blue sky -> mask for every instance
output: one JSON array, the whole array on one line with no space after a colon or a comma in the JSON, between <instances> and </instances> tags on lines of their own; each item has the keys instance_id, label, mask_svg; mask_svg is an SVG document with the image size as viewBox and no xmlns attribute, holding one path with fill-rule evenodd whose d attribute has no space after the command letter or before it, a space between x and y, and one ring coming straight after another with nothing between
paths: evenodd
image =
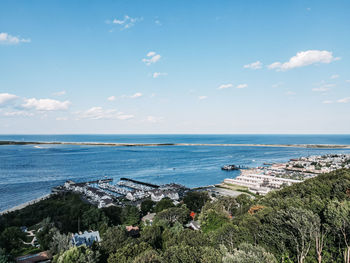
<instances>
[{"instance_id":1,"label":"blue sky","mask_svg":"<svg viewBox=\"0 0 350 263\"><path fill-rule=\"evenodd\" d=\"M0 8L0 134L23 133L206 133L350 133L350 1L202 1L36 1L11 1L1 0Z\"/></svg>"}]
</instances>

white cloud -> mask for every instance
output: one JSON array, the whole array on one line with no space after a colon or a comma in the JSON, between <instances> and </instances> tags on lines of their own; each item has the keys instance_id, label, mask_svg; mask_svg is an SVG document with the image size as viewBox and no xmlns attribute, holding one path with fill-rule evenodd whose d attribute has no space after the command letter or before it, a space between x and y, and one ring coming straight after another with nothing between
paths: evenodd
<instances>
[{"instance_id":1,"label":"white cloud","mask_svg":"<svg viewBox=\"0 0 350 263\"><path fill-rule=\"evenodd\" d=\"M143 58L142 61L148 66L155 63L160 60L161 57L162 56L153 51L149 51L151 52L148 52L146 56L147 56L147 58Z\"/></svg>"},{"instance_id":2,"label":"white cloud","mask_svg":"<svg viewBox=\"0 0 350 263\"><path fill-rule=\"evenodd\" d=\"M240 84L235 87L239 89L240 89L248 87L248 84Z\"/></svg>"},{"instance_id":3,"label":"white cloud","mask_svg":"<svg viewBox=\"0 0 350 263\"><path fill-rule=\"evenodd\" d=\"M334 102L330 100L326 100L321 103L326 104L332 104Z\"/></svg>"},{"instance_id":4,"label":"white cloud","mask_svg":"<svg viewBox=\"0 0 350 263\"><path fill-rule=\"evenodd\" d=\"M52 94L55 96L62 96L66 94L66 91L60 91Z\"/></svg>"},{"instance_id":5,"label":"white cloud","mask_svg":"<svg viewBox=\"0 0 350 263\"><path fill-rule=\"evenodd\" d=\"M4 111L3 116L11 117L15 117L19 116L24 117L29 117L34 115L34 114L29 112L23 111L11 111L9 112L5 112Z\"/></svg>"},{"instance_id":6,"label":"white cloud","mask_svg":"<svg viewBox=\"0 0 350 263\"><path fill-rule=\"evenodd\" d=\"M154 72L152 76L154 77L152 78L157 78L161 76L165 76L169 74L168 73Z\"/></svg>"},{"instance_id":7,"label":"white cloud","mask_svg":"<svg viewBox=\"0 0 350 263\"><path fill-rule=\"evenodd\" d=\"M350 83L350 80L346 80L346 82Z\"/></svg>"},{"instance_id":8,"label":"white cloud","mask_svg":"<svg viewBox=\"0 0 350 263\"><path fill-rule=\"evenodd\" d=\"M325 92L329 90L329 88L325 87L321 87L317 88L313 88L312 91L317 92Z\"/></svg>"},{"instance_id":9,"label":"white cloud","mask_svg":"<svg viewBox=\"0 0 350 263\"><path fill-rule=\"evenodd\" d=\"M347 97L337 100L338 103L346 103L350 102L350 97Z\"/></svg>"},{"instance_id":10,"label":"white cloud","mask_svg":"<svg viewBox=\"0 0 350 263\"><path fill-rule=\"evenodd\" d=\"M232 88L233 86L234 85L230 83L228 84L223 84L218 87L219 90L223 89Z\"/></svg>"},{"instance_id":11,"label":"white cloud","mask_svg":"<svg viewBox=\"0 0 350 263\"><path fill-rule=\"evenodd\" d=\"M162 121L163 119L163 117L148 116L147 115L146 121L152 123L157 123Z\"/></svg>"},{"instance_id":12,"label":"white cloud","mask_svg":"<svg viewBox=\"0 0 350 263\"><path fill-rule=\"evenodd\" d=\"M106 99L109 101L115 101L116 97L115 96L111 96Z\"/></svg>"},{"instance_id":13,"label":"white cloud","mask_svg":"<svg viewBox=\"0 0 350 263\"><path fill-rule=\"evenodd\" d=\"M208 98L207 96L199 96L198 99L200 100L204 100Z\"/></svg>"},{"instance_id":14,"label":"white cloud","mask_svg":"<svg viewBox=\"0 0 350 263\"><path fill-rule=\"evenodd\" d=\"M6 93L0 93L0 106L6 104L11 101L12 101L18 98L18 96L12 94Z\"/></svg>"},{"instance_id":15,"label":"white cloud","mask_svg":"<svg viewBox=\"0 0 350 263\"><path fill-rule=\"evenodd\" d=\"M0 33L0 44L4 44L15 45L21 43L28 43L32 41L29 39L25 39L15 36L10 35L7 33L4 32Z\"/></svg>"},{"instance_id":16,"label":"white cloud","mask_svg":"<svg viewBox=\"0 0 350 263\"><path fill-rule=\"evenodd\" d=\"M273 83L272 88L277 88L282 86L285 84L283 82L279 82L274 84Z\"/></svg>"},{"instance_id":17,"label":"white cloud","mask_svg":"<svg viewBox=\"0 0 350 263\"><path fill-rule=\"evenodd\" d=\"M135 99L133 98L138 98L143 96L143 94L138 92L139 93L135 93L135 94L130 96L130 98Z\"/></svg>"},{"instance_id":18,"label":"white cloud","mask_svg":"<svg viewBox=\"0 0 350 263\"><path fill-rule=\"evenodd\" d=\"M336 79L340 77L341 76L337 74L333 74L330 78L331 79Z\"/></svg>"},{"instance_id":19,"label":"white cloud","mask_svg":"<svg viewBox=\"0 0 350 263\"><path fill-rule=\"evenodd\" d=\"M248 64L243 66L244 68L248 68L256 70L257 69L261 69L262 67L262 63L259 61L255 61L257 62L254 62L250 64Z\"/></svg>"},{"instance_id":20,"label":"white cloud","mask_svg":"<svg viewBox=\"0 0 350 263\"><path fill-rule=\"evenodd\" d=\"M142 16L141 18L134 18L127 15L125 15L124 18L120 19L118 19L116 18L111 21L107 21L108 25L109 24L113 23L112 24L121 26L122 29L126 29L130 28L136 24L136 23L141 21L143 20Z\"/></svg>"},{"instance_id":21,"label":"white cloud","mask_svg":"<svg viewBox=\"0 0 350 263\"><path fill-rule=\"evenodd\" d=\"M69 119L66 117L57 117L56 120L59 121L66 121Z\"/></svg>"},{"instance_id":22,"label":"white cloud","mask_svg":"<svg viewBox=\"0 0 350 263\"><path fill-rule=\"evenodd\" d=\"M329 51L323 50L324 51L318 50L308 50L306 51L302 51L297 53L295 56L291 57L289 61L283 63L279 62L275 62L269 65L268 68L270 69L274 69L283 71L299 67L302 67L307 66L313 64L321 63L325 63L327 64L340 59L339 57L333 57L333 53Z\"/></svg>"},{"instance_id":23,"label":"white cloud","mask_svg":"<svg viewBox=\"0 0 350 263\"><path fill-rule=\"evenodd\" d=\"M296 93L292 91L287 91L285 94L289 96L291 96L296 95Z\"/></svg>"},{"instance_id":24,"label":"white cloud","mask_svg":"<svg viewBox=\"0 0 350 263\"><path fill-rule=\"evenodd\" d=\"M49 111L66 110L68 109L71 103L68 101L61 101L50 99L41 99L31 98L29 99L25 99L25 103L22 106L22 107L30 109L35 109L39 111Z\"/></svg>"},{"instance_id":25,"label":"white cloud","mask_svg":"<svg viewBox=\"0 0 350 263\"><path fill-rule=\"evenodd\" d=\"M95 120L108 119L113 119L126 120L134 118L134 115L128 115L118 111L114 109L108 109L106 110L101 107L93 107L83 112L77 112L76 114L78 115L78 119L91 119Z\"/></svg>"}]
</instances>

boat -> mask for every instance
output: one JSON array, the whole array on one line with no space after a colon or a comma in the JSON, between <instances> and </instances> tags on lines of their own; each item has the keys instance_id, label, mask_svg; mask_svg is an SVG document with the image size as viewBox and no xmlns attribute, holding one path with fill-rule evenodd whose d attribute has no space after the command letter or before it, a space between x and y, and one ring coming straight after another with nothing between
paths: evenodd
<instances>
[{"instance_id":1,"label":"boat","mask_svg":"<svg viewBox=\"0 0 350 263\"><path fill-rule=\"evenodd\" d=\"M238 170L241 168L235 165L224 165L224 166L220 168L223 170L229 171L234 170Z\"/></svg>"}]
</instances>

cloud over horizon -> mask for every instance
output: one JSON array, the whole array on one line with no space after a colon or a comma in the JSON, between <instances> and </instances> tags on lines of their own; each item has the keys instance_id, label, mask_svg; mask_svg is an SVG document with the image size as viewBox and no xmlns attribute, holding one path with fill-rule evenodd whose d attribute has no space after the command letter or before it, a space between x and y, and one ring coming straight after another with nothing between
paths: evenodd
<instances>
[{"instance_id":1,"label":"cloud over horizon","mask_svg":"<svg viewBox=\"0 0 350 263\"><path fill-rule=\"evenodd\" d=\"M271 69L275 69L279 71L284 71L289 70L295 68L302 67L314 64L328 64L332 62L341 59L338 57L334 57L332 52L324 50L323 51L319 50L306 50L308 51L303 51L299 52L294 56L289 59L289 61L283 63L279 62L275 62L269 65L268 68Z\"/></svg>"}]
</instances>

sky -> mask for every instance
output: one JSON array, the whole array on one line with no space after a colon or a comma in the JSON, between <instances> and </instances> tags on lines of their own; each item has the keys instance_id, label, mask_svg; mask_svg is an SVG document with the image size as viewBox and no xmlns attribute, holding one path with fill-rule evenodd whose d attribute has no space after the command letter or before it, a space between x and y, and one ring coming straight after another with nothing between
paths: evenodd
<instances>
[{"instance_id":1,"label":"sky","mask_svg":"<svg viewBox=\"0 0 350 263\"><path fill-rule=\"evenodd\" d=\"M98 1L86 0L31 0L0 0L0 134L173 134L350 134L350 1L308 0L265 1L257 0L216 1L194 0L145 1L123 0Z\"/></svg>"}]
</instances>

